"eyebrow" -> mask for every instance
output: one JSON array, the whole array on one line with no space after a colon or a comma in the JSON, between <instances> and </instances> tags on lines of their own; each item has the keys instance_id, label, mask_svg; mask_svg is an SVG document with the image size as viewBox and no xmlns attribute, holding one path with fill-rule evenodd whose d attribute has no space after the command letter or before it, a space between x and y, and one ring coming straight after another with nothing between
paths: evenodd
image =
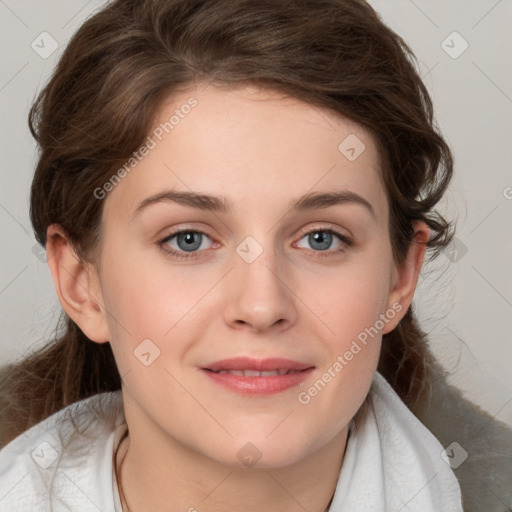
<instances>
[{"instance_id":1,"label":"eyebrow","mask_svg":"<svg viewBox=\"0 0 512 512\"><path fill-rule=\"evenodd\" d=\"M143 210L152 205L164 202L172 202L202 210L223 213L229 213L233 208L233 203L223 196L213 196L208 194L186 191L169 190L156 194L145 199L139 204L134 213L133 217L139 215ZM361 196L351 191L346 190L323 192L311 192L304 195L288 206L291 212L322 209L341 204L357 204L363 206L371 215L376 221L376 214L374 209L370 202Z\"/></svg>"}]
</instances>

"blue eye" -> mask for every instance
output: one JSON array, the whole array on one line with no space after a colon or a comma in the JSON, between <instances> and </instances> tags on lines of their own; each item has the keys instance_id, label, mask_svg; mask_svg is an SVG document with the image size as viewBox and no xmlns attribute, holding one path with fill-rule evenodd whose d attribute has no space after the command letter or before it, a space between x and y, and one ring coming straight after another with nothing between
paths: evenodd
<instances>
[{"instance_id":1,"label":"blue eye","mask_svg":"<svg viewBox=\"0 0 512 512\"><path fill-rule=\"evenodd\" d=\"M165 252L174 257L186 259L187 258L197 257L197 253L202 251L208 247L208 244L204 245L206 239L212 240L207 233L200 230L185 229L181 229L170 234L162 240L158 242L158 246ZM345 252L347 248L352 246L353 242L347 237L331 229L317 228L308 232L304 233L300 240L306 239L310 245L313 252L325 254L317 254L320 256L332 256L338 253ZM333 249L331 247L336 238L341 242L339 246ZM210 247L215 243L213 241L209 247Z\"/></svg>"},{"instance_id":2,"label":"blue eye","mask_svg":"<svg viewBox=\"0 0 512 512\"><path fill-rule=\"evenodd\" d=\"M166 238L159 242L160 247L166 252L180 258L187 258L193 256L193 253L200 249L203 244L203 237L211 238L206 233L196 230L179 230L166 237ZM177 249L170 244L173 239L176 239Z\"/></svg>"},{"instance_id":3,"label":"blue eye","mask_svg":"<svg viewBox=\"0 0 512 512\"><path fill-rule=\"evenodd\" d=\"M332 253L344 252L346 248L352 246L352 241L347 237L331 229L326 229L316 229L305 233L301 240L307 239L307 241L315 252L329 252L325 255L332 255ZM330 248L333 242L337 238L341 241L341 245L333 250L328 251Z\"/></svg>"}]
</instances>

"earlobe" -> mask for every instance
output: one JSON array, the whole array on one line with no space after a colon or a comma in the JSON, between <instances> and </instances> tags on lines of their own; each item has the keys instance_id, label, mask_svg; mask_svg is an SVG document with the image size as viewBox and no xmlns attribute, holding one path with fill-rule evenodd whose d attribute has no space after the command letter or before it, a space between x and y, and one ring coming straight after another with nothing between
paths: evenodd
<instances>
[{"instance_id":1,"label":"earlobe","mask_svg":"<svg viewBox=\"0 0 512 512\"><path fill-rule=\"evenodd\" d=\"M102 343L109 340L109 335L97 273L93 266L88 263L81 262L70 242L64 229L56 223L48 227L46 247L48 264L59 300L63 308L70 317L80 328L88 338L95 342Z\"/></svg>"},{"instance_id":2,"label":"earlobe","mask_svg":"<svg viewBox=\"0 0 512 512\"><path fill-rule=\"evenodd\" d=\"M400 314L395 317L393 322L389 322L383 330L383 335L393 330L406 313L413 299L421 269L423 264L426 251L426 245L430 236L430 228L422 221L417 221L413 223L414 233L413 240L409 247L407 258L403 265L399 267L394 266L393 285L388 297L387 310L391 308L396 309L399 303L401 307Z\"/></svg>"}]
</instances>

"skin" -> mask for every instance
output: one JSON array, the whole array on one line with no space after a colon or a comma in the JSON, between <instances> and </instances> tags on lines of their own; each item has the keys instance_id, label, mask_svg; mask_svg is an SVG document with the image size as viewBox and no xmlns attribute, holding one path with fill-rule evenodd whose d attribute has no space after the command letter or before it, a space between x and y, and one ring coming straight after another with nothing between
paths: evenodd
<instances>
[{"instance_id":1,"label":"skin","mask_svg":"<svg viewBox=\"0 0 512 512\"><path fill-rule=\"evenodd\" d=\"M100 245L94 264L78 261L60 225L51 225L48 231L48 260L61 305L92 341L99 343L110 341L123 382L122 390L129 435L119 452L126 455L122 470L122 484L130 510L267 511L325 511L334 492L346 447L348 425L366 397L377 366L383 334L394 329L411 304L430 230L422 221L414 224L416 234L406 264L397 268L392 258L388 229L389 208L380 175L380 159L373 137L361 126L337 114L273 92L247 85L234 89L198 85L169 99L160 109L155 128L192 96L199 102L104 199ZM270 396L243 396L211 382L198 368L235 355L290 358L316 367L304 384ZM230 212L205 211L168 201L153 204L134 216L135 210L144 199L172 188L226 197L234 206ZM307 405L298 402L298 392L309 389L348 348L361 332L373 325L382 313L390 320ZM327 192L336 189L353 191L371 203L376 217L356 202L298 212L290 211L289 204L308 192ZM178 228L199 229L208 234L189 260L166 254L159 242ZM357 160L349 161L337 148L349 134L355 134L366 146ZM350 247L335 236L325 251L308 234L329 227L354 241ZM263 253L249 264L235 250L250 235L262 247ZM159 348L161 354L147 367L133 353L145 338ZM242 464L237 454L250 441L262 456L252 468ZM187 255L175 236L166 246Z\"/></svg>"}]
</instances>

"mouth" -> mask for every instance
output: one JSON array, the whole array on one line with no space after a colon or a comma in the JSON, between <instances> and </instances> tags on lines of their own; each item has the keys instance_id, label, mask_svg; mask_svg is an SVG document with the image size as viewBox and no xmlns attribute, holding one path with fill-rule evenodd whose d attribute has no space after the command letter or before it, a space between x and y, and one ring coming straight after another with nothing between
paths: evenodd
<instances>
[{"instance_id":1,"label":"mouth","mask_svg":"<svg viewBox=\"0 0 512 512\"><path fill-rule=\"evenodd\" d=\"M305 370L294 370L280 369L264 371L250 370L249 369L239 370L230 369L218 370L204 369L218 374L226 374L237 375L247 377L274 377L274 376L290 374L294 373L298 373Z\"/></svg>"},{"instance_id":2,"label":"mouth","mask_svg":"<svg viewBox=\"0 0 512 512\"><path fill-rule=\"evenodd\" d=\"M260 360L246 357L239 357L222 360L208 365L200 369L214 382L237 393L246 394L271 394L280 392L297 385L308 377L314 370L315 366L287 359L277 358Z\"/></svg>"},{"instance_id":3,"label":"mouth","mask_svg":"<svg viewBox=\"0 0 512 512\"><path fill-rule=\"evenodd\" d=\"M279 374L295 371L301 371L312 367L313 365L283 358L274 358L258 359L242 356L221 360L207 365L204 369L210 370L215 372L228 371L256 372L260 373L271 372L280 372ZM260 376L258 375L246 375L249 376Z\"/></svg>"}]
</instances>

